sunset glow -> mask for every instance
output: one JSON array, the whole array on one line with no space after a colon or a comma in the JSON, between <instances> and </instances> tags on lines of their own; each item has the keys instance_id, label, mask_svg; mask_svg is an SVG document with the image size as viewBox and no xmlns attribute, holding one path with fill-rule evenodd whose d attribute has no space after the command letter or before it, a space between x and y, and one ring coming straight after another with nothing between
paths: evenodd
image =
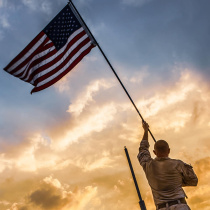
<instances>
[{"instance_id":1,"label":"sunset glow","mask_svg":"<svg viewBox=\"0 0 210 210\"><path fill-rule=\"evenodd\" d=\"M141 193L148 210L155 210L152 194L143 171L137 160L139 144L143 134L141 119L113 74L98 49L94 49L68 75L51 87L41 92L30 95L31 85L17 79L2 70L0 74L1 113L0 126L0 210L7 210L135 210L139 209L138 198L124 151L125 145L128 149ZM206 1L199 3L195 0L190 2L176 1L135 0L131 1L121 0L114 2L109 0L104 3L94 0L86 1L80 0L74 2L103 47L143 117L149 124L152 132L156 139L166 139L171 147L171 158L180 159L193 166L199 180L198 186L184 188L188 197L187 201L192 210L197 209L210 210L210 202L209 198L210 190L209 182L210 176L210 110L209 106L210 102L210 64L209 59L210 53L209 28L209 11L205 10L210 4ZM2 51L0 58L1 70L21 50L32 40L66 3L66 1L32 0L28 1L22 0L18 3L13 1L0 0L0 42ZM149 136L150 149L151 153L155 142ZM198 11L203 11L203 17Z\"/></svg>"}]
</instances>

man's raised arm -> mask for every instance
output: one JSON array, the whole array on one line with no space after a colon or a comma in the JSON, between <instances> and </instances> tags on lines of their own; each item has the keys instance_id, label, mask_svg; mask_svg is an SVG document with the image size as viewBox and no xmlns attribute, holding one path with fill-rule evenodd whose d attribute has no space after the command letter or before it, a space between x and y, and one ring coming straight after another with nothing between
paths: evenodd
<instances>
[{"instance_id":1,"label":"man's raised arm","mask_svg":"<svg viewBox=\"0 0 210 210\"><path fill-rule=\"evenodd\" d=\"M151 156L149 150L148 133L149 125L144 121L143 123L142 121L142 126L144 130L144 134L143 135L141 143L140 141L139 153L137 157L140 163L140 164L143 168L145 170L146 165L145 165L147 161L151 160Z\"/></svg>"}]
</instances>

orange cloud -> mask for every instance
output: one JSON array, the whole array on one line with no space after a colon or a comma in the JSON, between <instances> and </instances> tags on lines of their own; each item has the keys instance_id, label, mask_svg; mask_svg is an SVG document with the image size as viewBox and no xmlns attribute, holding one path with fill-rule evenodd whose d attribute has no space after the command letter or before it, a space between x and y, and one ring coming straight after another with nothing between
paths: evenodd
<instances>
[{"instance_id":1,"label":"orange cloud","mask_svg":"<svg viewBox=\"0 0 210 210\"><path fill-rule=\"evenodd\" d=\"M0 153L0 168L2 181L0 183L1 192L0 199L0 209L59 209L63 210L70 209L76 210L87 209L109 209L116 210L139 209L138 199L124 152L124 146L128 147L142 194L148 209L155 210L151 192L142 169L139 165L136 157L140 140L143 133L141 126L141 121L126 96L119 94L116 84L105 79L101 80L96 79L88 84L76 97L72 97L72 103L66 108L68 117L59 120L59 123L45 131L45 135L39 132L33 133L18 144L8 146ZM203 210L208 210L209 206L208 196L209 190L208 181L210 177L209 167L210 163L208 154L210 146L209 139L209 118L210 114L209 105L210 101L209 88L199 77L189 70L183 70L181 76L176 82L163 87L152 87L148 90L141 88L142 80L146 73L127 80L132 83L137 99L137 104L143 116L149 123L152 131L156 138L162 138L168 140L171 148L171 156L192 164L199 177L199 185L195 188L185 188L189 198L189 203L193 209L198 209L200 203ZM150 137L151 150L154 142ZM21 193L20 197L17 192Z\"/></svg>"}]
</instances>

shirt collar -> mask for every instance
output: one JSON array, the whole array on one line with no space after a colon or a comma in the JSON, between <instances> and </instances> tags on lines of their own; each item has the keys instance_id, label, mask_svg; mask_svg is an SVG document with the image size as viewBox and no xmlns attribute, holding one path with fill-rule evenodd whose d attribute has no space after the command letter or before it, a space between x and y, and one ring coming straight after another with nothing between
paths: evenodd
<instances>
[{"instance_id":1,"label":"shirt collar","mask_svg":"<svg viewBox=\"0 0 210 210\"><path fill-rule=\"evenodd\" d=\"M163 160L167 160L171 158L168 157L157 157L154 159L160 161Z\"/></svg>"}]
</instances>

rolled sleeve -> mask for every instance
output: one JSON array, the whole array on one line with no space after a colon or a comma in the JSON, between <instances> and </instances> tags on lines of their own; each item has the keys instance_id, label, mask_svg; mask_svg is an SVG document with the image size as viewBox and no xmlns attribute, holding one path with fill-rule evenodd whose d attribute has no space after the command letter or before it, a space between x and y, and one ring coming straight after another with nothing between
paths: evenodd
<instances>
[{"instance_id":1,"label":"rolled sleeve","mask_svg":"<svg viewBox=\"0 0 210 210\"><path fill-rule=\"evenodd\" d=\"M198 182L198 179L194 171L192 166L188 164L184 163L182 167L182 171L183 181L182 186L197 186Z\"/></svg>"},{"instance_id":2,"label":"rolled sleeve","mask_svg":"<svg viewBox=\"0 0 210 210\"><path fill-rule=\"evenodd\" d=\"M151 156L149 150L149 142L146 140L142 140L140 144L139 151L139 155L138 153L137 157L141 166L145 169L146 163L151 160Z\"/></svg>"}]
</instances>

